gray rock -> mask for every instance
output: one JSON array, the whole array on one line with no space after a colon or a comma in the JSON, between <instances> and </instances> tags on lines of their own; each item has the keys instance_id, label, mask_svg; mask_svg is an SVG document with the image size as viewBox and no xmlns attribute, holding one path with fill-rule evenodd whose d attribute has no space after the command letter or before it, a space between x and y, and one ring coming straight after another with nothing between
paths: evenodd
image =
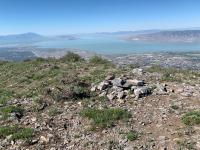
<instances>
[{"instance_id":1,"label":"gray rock","mask_svg":"<svg viewBox=\"0 0 200 150\"><path fill-rule=\"evenodd\" d=\"M155 91L154 89L155 94L160 95L164 95L168 94L167 91L166 85L164 84L157 84L156 87Z\"/></svg>"},{"instance_id":2,"label":"gray rock","mask_svg":"<svg viewBox=\"0 0 200 150\"><path fill-rule=\"evenodd\" d=\"M109 87L109 83L106 81L101 82L98 86L97 89L101 91L107 89Z\"/></svg>"},{"instance_id":3,"label":"gray rock","mask_svg":"<svg viewBox=\"0 0 200 150\"><path fill-rule=\"evenodd\" d=\"M146 86L145 87L141 87L134 90L134 94L136 95L136 99L141 98L139 97L148 96L146 95L150 94L150 88Z\"/></svg>"},{"instance_id":4,"label":"gray rock","mask_svg":"<svg viewBox=\"0 0 200 150\"><path fill-rule=\"evenodd\" d=\"M99 97L102 97L106 96L107 92L105 91L103 92L100 94L99 93Z\"/></svg>"},{"instance_id":5,"label":"gray rock","mask_svg":"<svg viewBox=\"0 0 200 150\"><path fill-rule=\"evenodd\" d=\"M186 91L180 94L181 95L185 97L190 97L194 94L192 92Z\"/></svg>"},{"instance_id":6,"label":"gray rock","mask_svg":"<svg viewBox=\"0 0 200 150\"><path fill-rule=\"evenodd\" d=\"M131 89L131 91L135 91L133 90L137 89L137 86L132 86Z\"/></svg>"},{"instance_id":7,"label":"gray rock","mask_svg":"<svg viewBox=\"0 0 200 150\"><path fill-rule=\"evenodd\" d=\"M116 96L116 92L113 92L107 95L107 96L109 100L111 100L115 99L117 95Z\"/></svg>"},{"instance_id":8,"label":"gray rock","mask_svg":"<svg viewBox=\"0 0 200 150\"><path fill-rule=\"evenodd\" d=\"M122 86L125 82L121 79L119 78L115 78L115 79L111 81L111 82L113 86L122 87Z\"/></svg>"},{"instance_id":9,"label":"gray rock","mask_svg":"<svg viewBox=\"0 0 200 150\"><path fill-rule=\"evenodd\" d=\"M139 80L133 79L135 80L127 80L126 83L132 86L144 86L144 80Z\"/></svg>"},{"instance_id":10,"label":"gray rock","mask_svg":"<svg viewBox=\"0 0 200 150\"><path fill-rule=\"evenodd\" d=\"M157 90L161 92L167 92L166 84L157 84Z\"/></svg>"},{"instance_id":11,"label":"gray rock","mask_svg":"<svg viewBox=\"0 0 200 150\"><path fill-rule=\"evenodd\" d=\"M132 73L138 75L143 75L144 74L144 70L140 68L136 68L132 70Z\"/></svg>"},{"instance_id":12,"label":"gray rock","mask_svg":"<svg viewBox=\"0 0 200 150\"><path fill-rule=\"evenodd\" d=\"M125 94L125 92L123 91L117 93L117 98L120 99L124 98Z\"/></svg>"},{"instance_id":13,"label":"gray rock","mask_svg":"<svg viewBox=\"0 0 200 150\"><path fill-rule=\"evenodd\" d=\"M124 150L134 150L133 146L129 145L131 146L124 147Z\"/></svg>"},{"instance_id":14,"label":"gray rock","mask_svg":"<svg viewBox=\"0 0 200 150\"><path fill-rule=\"evenodd\" d=\"M113 86L111 90L113 90L117 92L119 92L123 91L123 88L115 86Z\"/></svg>"},{"instance_id":15,"label":"gray rock","mask_svg":"<svg viewBox=\"0 0 200 150\"><path fill-rule=\"evenodd\" d=\"M123 88L130 89L132 87L132 83L126 81L126 82L123 86Z\"/></svg>"}]
</instances>

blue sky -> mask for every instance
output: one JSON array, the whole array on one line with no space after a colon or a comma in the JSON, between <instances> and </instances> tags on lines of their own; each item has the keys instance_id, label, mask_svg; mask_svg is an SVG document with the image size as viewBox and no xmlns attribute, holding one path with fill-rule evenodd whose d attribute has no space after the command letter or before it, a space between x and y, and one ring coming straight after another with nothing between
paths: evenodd
<instances>
[{"instance_id":1,"label":"blue sky","mask_svg":"<svg viewBox=\"0 0 200 150\"><path fill-rule=\"evenodd\" d=\"M192 27L200 27L200 0L0 0L0 34L11 34L29 32L35 32L48 35L63 34L73 33L106 32L132 30L155 29L183 28Z\"/></svg>"}]
</instances>

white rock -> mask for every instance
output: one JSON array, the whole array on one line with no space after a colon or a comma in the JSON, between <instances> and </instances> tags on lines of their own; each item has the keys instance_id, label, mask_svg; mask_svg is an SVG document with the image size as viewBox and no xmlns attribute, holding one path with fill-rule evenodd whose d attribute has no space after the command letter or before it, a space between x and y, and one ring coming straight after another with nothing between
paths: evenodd
<instances>
[{"instance_id":1,"label":"white rock","mask_svg":"<svg viewBox=\"0 0 200 150\"><path fill-rule=\"evenodd\" d=\"M132 73L135 74L139 75L143 75L144 73L143 69L139 68L136 68L132 70Z\"/></svg>"}]
</instances>

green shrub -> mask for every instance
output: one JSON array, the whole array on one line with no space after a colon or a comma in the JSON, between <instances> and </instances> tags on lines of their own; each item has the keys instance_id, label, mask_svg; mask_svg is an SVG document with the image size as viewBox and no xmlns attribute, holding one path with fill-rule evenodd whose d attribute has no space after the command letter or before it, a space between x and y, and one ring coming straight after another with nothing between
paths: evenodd
<instances>
[{"instance_id":1,"label":"green shrub","mask_svg":"<svg viewBox=\"0 0 200 150\"><path fill-rule=\"evenodd\" d=\"M10 114L16 112L21 114L22 116L24 112L24 109L20 107L14 106L5 106L7 107L0 108L0 116L1 114L3 119L7 119L9 116L10 118Z\"/></svg>"},{"instance_id":2,"label":"green shrub","mask_svg":"<svg viewBox=\"0 0 200 150\"><path fill-rule=\"evenodd\" d=\"M137 140L138 136L138 133L135 131L131 131L126 134L128 135L126 135L128 140L132 141Z\"/></svg>"},{"instance_id":3,"label":"green shrub","mask_svg":"<svg viewBox=\"0 0 200 150\"><path fill-rule=\"evenodd\" d=\"M1 127L0 128L0 138L4 138L9 135L13 134L17 132L18 128L17 126L3 126Z\"/></svg>"},{"instance_id":4,"label":"green shrub","mask_svg":"<svg viewBox=\"0 0 200 150\"><path fill-rule=\"evenodd\" d=\"M37 57L35 61L38 62L42 62L46 61L46 59L41 57L38 57L38 59Z\"/></svg>"},{"instance_id":5,"label":"green shrub","mask_svg":"<svg viewBox=\"0 0 200 150\"><path fill-rule=\"evenodd\" d=\"M30 128L24 128L20 130L12 135L11 139L14 140L22 139L26 139L26 140L31 138L33 135L34 130Z\"/></svg>"},{"instance_id":6,"label":"green shrub","mask_svg":"<svg viewBox=\"0 0 200 150\"><path fill-rule=\"evenodd\" d=\"M106 74L105 70L101 69L102 70L99 69L97 69L93 71L90 73L90 79L92 83L99 83L103 80L105 79L106 75Z\"/></svg>"},{"instance_id":7,"label":"green shrub","mask_svg":"<svg viewBox=\"0 0 200 150\"><path fill-rule=\"evenodd\" d=\"M90 92L88 88L80 85L75 85L77 86L72 86L70 89L70 95L72 99L81 99L90 97Z\"/></svg>"},{"instance_id":8,"label":"green shrub","mask_svg":"<svg viewBox=\"0 0 200 150\"><path fill-rule=\"evenodd\" d=\"M187 125L191 125L200 124L200 111L193 111L191 112L186 113L182 118L181 118L183 123Z\"/></svg>"},{"instance_id":9,"label":"green shrub","mask_svg":"<svg viewBox=\"0 0 200 150\"><path fill-rule=\"evenodd\" d=\"M181 82L182 81L181 78L176 77L175 74L171 74L170 72L165 72L163 75L161 80L163 81L176 82Z\"/></svg>"},{"instance_id":10,"label":"green shrub","mask_svg":"<svg viewBox=\"0 0 200 150\"><path fill-rule=\"evenodd\" d=\"M103 57L98 56L94 56L90 58L90 63L97 64L109 64L111 63L107 60L102 58Z\"/></svg>"},{"instance_id":11,"label":"green shrub","mask_svg":"<svg viewBox=\"0 0 200 150\"><path fill-rule=\"evenodd\" d=\"M89 108L81 112L81 116L86 117L90 119L92 119L93 123L93 127L96 128L101 128L110 127L118 120L124 120L122 119L126 120L132 116L125 110L120 108L113 108L105 109L99 110L101 109L95 109Z\"/></svg>"},{"instance_id":12,"label":"green shrub","mask_svg":"<svg viewBox=\"0 0 200 150\"><path fill-rule=\"evenodd\" d=\"M0 127L0 138L5 138L7 136L12 135L11 138L11 140L26 139L30 139L32 137L34 132L33 129L29 128L20 128L17 126L4 126Z\"/></svg>"},{"instance_id":13,"label":"green shrub","mask_svg":"<svg viewBox=\"0 0 200 150\"><path fill-rule=\"evenodd\" d=\"M83 61L83 58L77 54L70 52L69 51L66 55L61 58L62 61L73 62Z\"/></svg>"}]
</instances>

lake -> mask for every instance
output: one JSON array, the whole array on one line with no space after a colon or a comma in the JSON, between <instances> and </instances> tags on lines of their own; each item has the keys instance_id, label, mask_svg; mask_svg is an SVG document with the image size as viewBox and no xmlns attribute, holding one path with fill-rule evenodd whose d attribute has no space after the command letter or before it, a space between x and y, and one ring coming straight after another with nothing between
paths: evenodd
<instances>
[{"instance_id":1,"label":"lake","mask_svg":"<svg viewBox=\"0 0 200 150\"><path fill-rule=\"evenodd\" d=\"M184 42L178 43L165 43L151 42L131 41L126 41L115 37L109 36L80 36L80 38L75 40L59 39L55 40L51 40L40 42L33 43L26 45L22 45L25 46L35 46L41 48L64 48L77 49L89 51L101 54L122 54L141 53L162 52L185 52L200 51L200 43L182 43Z\"/></svg>"}]
</instances>

